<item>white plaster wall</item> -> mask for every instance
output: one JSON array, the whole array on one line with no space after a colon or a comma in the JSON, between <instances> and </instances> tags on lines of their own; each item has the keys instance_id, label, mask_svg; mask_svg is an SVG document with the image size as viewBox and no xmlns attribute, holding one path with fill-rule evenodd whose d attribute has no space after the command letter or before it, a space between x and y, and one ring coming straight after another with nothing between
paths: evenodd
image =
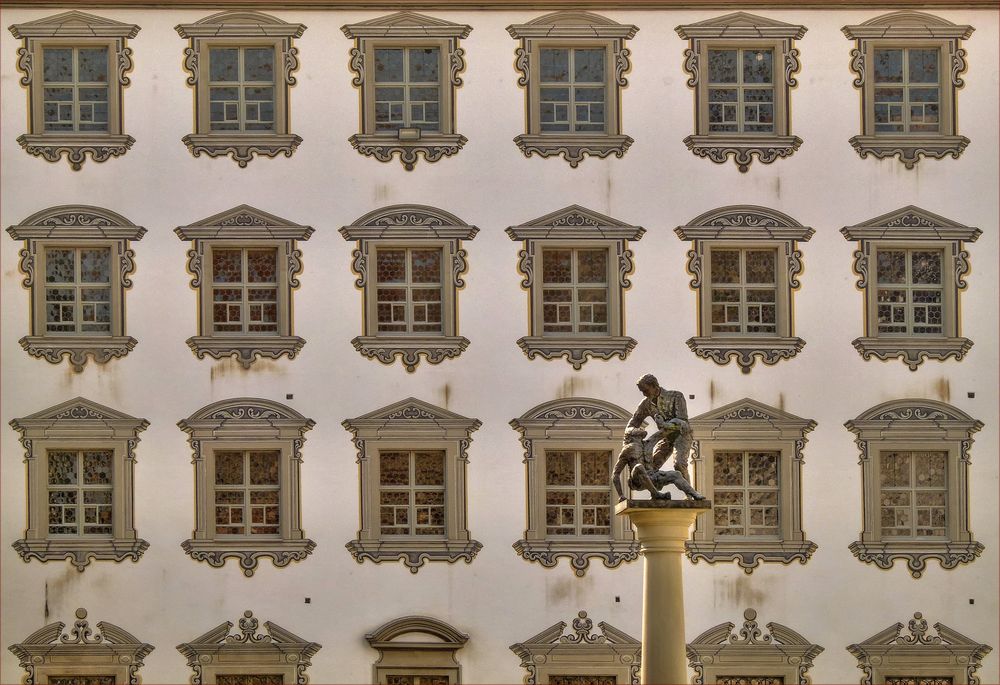
<instances>
[{"instance_id":1,"label":"white plaster wall","mask_svg":"<svg viewBox=\"0 0 1000 685\"><path fill-rule=\"evenodd\" d=\"M135 247L138 269L128 299L128 330L140 343L126 358L101 366L90 363L81 374L31 358L16 344L28 327L28 298L17 271L18 242L0 237L3 277L2 422L80 395L150 421L137 453L135 510L139 534L152 545L139 563L94 563L82 574L63 562L23 564L9 545L23 533L25 504L23 454L13 429L0 430L2 493L2 645L6 648L52 620L70 621L78 605L156 646L141 674L147 683L184 683L191 673L174 647L247 609L325 647L313 659L312 682L369 682L374 655L362 636L389 619L410 614L436 615L472 638L459 654L465 683L519 682L524 673L508 646L583 610L636 636L640 635L641 563L610 570L598 565L578 580L563 561L552 571L522 560L510 549L524 529L524 470L520 445L508 421L543 401L573 395L603 398L631 409L640 400L633 381L647 371L688 395L691 415L748 396L818 422L805 451L803 481L804 530L820 547L808 565L764 566L748 577L734 564L684 564L688 637L755 607L761 622L782 622L825 648L810 674L816 683L853 682L862 674L845 648L918 611L994 648L979 676L998 683L997 341L998 19L994 12L950 11L937 14L977 29L967 44L969 68L958 102L959 130L973 141L959 160L925 160L909 172L896 160L861 160L846 141L858 132L859 98L848 69L850 43L839 30L878 15L871 11L762 11L763 15L806 26L799 86L792 92L792 130L805 141L793 157L740 174L734 164L717 165L689 154L680 140L692 130L692 96L681 67L684 44L672 28L724 12L605 12L606 16L641 27L631 44L633 67L623 98L623 130L637 141L622 159L587 159L574 171L561 159L524 158L511 139L523 131L523 97L512 66L515 43L503 28L541 13L435 12L434 16L471 25L464 85L458 92L458 130L470 140L460 155L410 171L358 155L346 141L357 127L358 97L347 68L349 42L338 27L379 15L371 12L274 12L309 27L300 41L299 83L292 91L292 128L304 141L291 159L256 159L243 171L229 159L193 158L179 139L191 130L192 95L181 67L183 44L172 27L208 16L208 11L112 11L98 14L139 25L132 82L125 95L125 130L138 141L126 156L76 171L26 155L14 141L26 125L26 96L14 72L17 41L2 31L0 87L3 227L48 206L79 203L108 207L150 230ZM972 450L971 529L986 548L980 560L947 572L934 563L915 581L900 564L888 572L858 562L846 548L861 530L861 476L855 444L842 423L877 403L904 396L945 400L986 423ZM174 424L208 403L235 396L260 396L286 403L317 422L305 442L302 488L304 528L318 546L308 560L277 570L266 561L250 580L231 562L221 570L193 561L178 547L193 528L193 469L185 436ZM412 395L482 421L469 453L469 528L485 547L471 565L428 564L414 576L400 564L357 564L344 548L358 528L358 480L354 449L340 422ZM816 229L804 250L805 272L795 300L796 333L808 342L797 358L745 374L695 358L683 342L695 331L695 301L684 267L687 248L671 230L706 210L739 202L773 207ZM411 373L362 358L348 342L361 331L361 294L353 288L349 244L335 230L374 208L405 202L439 206L482 229L468 245L470 271L460 299L461 331L473 343L460 358ZM964 334L976 343L964 362L927 362L914 374L901 363L864 362L849 343L861 333L862 299L850 269L853 248L837 230L911 203L985 231L970 250L973 269L962 301ZM563 361L528 361L513 342L526 332L526 299L515 270L517 247L502 230L574 202L646 228L648 234L634 246L637 269L627 301L627 332L640 343L626 361L589 361L579 373ZM295 297L296 332L308 341L296 361L257 362L249 373L230 362L197 361L183 341L195 332L195 297L184 269L187 246L171 230L244 202L318 230L303 246L305 270ZM22 671L4 648L0 682L16 682ZM36 19L57 11L4 11L4 25Z\"/></svg>"}]
</instances>

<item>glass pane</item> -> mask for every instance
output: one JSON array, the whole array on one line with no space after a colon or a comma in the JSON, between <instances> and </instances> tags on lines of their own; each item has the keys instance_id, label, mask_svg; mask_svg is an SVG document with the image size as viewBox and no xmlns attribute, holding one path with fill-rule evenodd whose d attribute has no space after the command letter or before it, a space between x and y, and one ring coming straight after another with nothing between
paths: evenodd
<instances>
[{"instance_id":1,"label":"glass pane","mask_svg":"<svg viewBox=\"0 0 1000 685\"><path fill-rule=\"evenodd\" d=\"M917 284L941 284L942 273L941 271L942 253L938 251L915 251L911 253L912 283Z\"/></svg>"},{"instance_id":2,"label":"glass pane","mask_svg":"<svg viewBox=\"0 0 1000 685\"><path fill-rule=\"evenodd\" d=\"M578 264L578 283L604 283L607 281L608 259L608 254L606 250L580 250L577 252Z\"/></svg>"},{"instance_id":3,"label":"glass pane","mask_svg":"<svg viewBox=\"0 0 1000 685\"><path fill-rule=\"evenodd\" d=\"M380 484L384 486L389 485L409 485L410 481L409 474L410 457L409 452L380 452Z\"/></svg>"},{"instance_id":4,"label":"glass pane","mask_svg":"<svg viewBox=\"0 0 1000 685\"><path fill-rule=\"evenodd\" d=\"M217 685L283 685L284 682L282 674L216 674L214 680Z\"/></svg>"},{"instance_id":5,"label":"glass pane","mask_svg":"<svg viewBox=\"0 0 1000 685\"><path fill-rule=\"evenodd\" d=\"M413 283L441 283L441 262L442 254L441 250L431 250L415 249L411 251L412 267L411 278Z\"/></svg>"},{"instance_id":6,"label":"glass pane","mask_svg":"<svg viewBox=\"0 0 1000 685\"><path fill-rule=\"evenodd\" d=\"M440 48L413 48L409 50L409 81L417 83L435 83L439 81L440 56Z\"/></svg>"},{"instance_id":7,"label":"glass pane","mask_svg":"<svg viewBox=\"0 0 1000 685\"><path fill-rule=\"evenodd\" d=\"M753 283L770 284L775 282L775 271L776 253L772 250L746 250L746 283Z\"/></svg>"},{"instance_id":8,"label":"glass pane","mask_svg":"<svg viewBox=\"0 0 1000 685\"><path fill-rule=\"evenodd\" d=\"M77 453L68 451L50 451L48 454L48 483L53 485L68 484L75 484L78 482L77 463Z\"/></svg>"},{"instance_id":9,"label":"glass pane","mask_svg":"<svg viewBox=\"0 0 1000 685\"><path fill-rule=\"evenodd\" d=\"M273 48L245 48L244 53L244 81L251 82L262 82L273 83L274 79L274 52Z\"/></svg>"},{"instance_id":10,"label":"glass pane","mask_svg":"<svg viewBox=\"0 0 1000 685\"><path fill-rule=\"evenodd\" d=\"M242 251L239 249L212 249L213 269L213 279L215 283L238 283L242 281Z\"/></svg>"},{"instance_id":11,"label":"glass pane","mask_svg":"<svg viewBox=\"0 0 1000 685\"><path fill-rule=\"evenodd\" d=\"M905 487L910 486L911 466L911 456L909 452L882 452L880 463L880 484L884 487Z\"/></svg>"},{"instance_id":12,"label":"glass pane","mask_svg":"<svg viewBox=\"0 0 1000 685\"><path fill-rule=\"evenodd\" d=\"M214 453L215 459L215 483L218 485L242 485L244 482L244 460L242 451L218 451Z\"/></svg>"},{"instance_id":13,"label":"glass pane","mask_svg":"<svg viewBox=\"0 0 1000 685\"><path fill-rule=\"evenodd\" d=\"M747 454L748 462L748 485L752 487L778 487L778 452L751 452Z\"/></svg>"},{"instance_id":14,"label":"glass pane","mask_svg":"<svg viewBox=\"0 0 1000 685\"><path fill-rule=\"evenodd\" d=\"M209 52L209 64L210 80L214 82L233 82L238 81L238 72L239 48L212 48Z\"/></svg>"},{"instance_id":15,"label":"glass pane","mask_svg":"<svg viewBox=\"0 0 1000 685\"><path fill-rule=\"evenodd\" d=\"M542 263L543 279L543 283L568 283L572 282L572 250L543 250L543 265Z\"/></svg>"},{"instance_id":16,"label":"glass pane","mask_svg":"<svg viewBox=\"0 0 1000 685\"><path fill-rule=\"evenodd\" d=\"M941 488L945 487L947 452L914 452L915 470L915 487L934 487Z\"/></svg>"},{"instance_id":17,"label":"glass pane","mask_svg":"<svg viewBox=\"0 0 1000 685\"><path fill-rule=\"evenodd\" d=\"M112 482L112 463L113 452L110 450L101 450L97 451L84 451L83 456L84 484L89 485L110 485Z\"/></svg>"},{"instance_id":18,"label":"glass pane","mask_svg":"<svg viewBox=\"0 0 1000 685\"><path fill-rule=\"evenodd\" d=\"M250 471L250 483L254 485L279 485L279 477L280 451L272 450L270 451L252 451L249 453Z\"/></svg>"},{"instance_id":19,"label":"glass pane","mask_svg":"<svg viewBox=\"0 0 1000 685\"><path fill-rule=\"evenodd\" d=\"M574 81L588 83L604 83L605 79L605 51L602 49L576 49L574 52Z\"/></svg>"},{"instance_id":20,"label":"glass pane","mask_svg":"<svg viewBox=\"0 0 1000 685\"><path fill-rule=\"evenodd\" d=\"M80 48L78 52L78 82L83 83L104 83L108 82L108 48Z\"/></svg>"},{"instance_id":21,"label":"glass pane","mask_svg":"<svg viewBox=\"0 0 1000 685\"><path fill-rule=\"evenodd\" d=\"M743 77L744 83L773 83L773 54L772 50L758 49L760 50L743 50Z\"/></svg>"},{"instance_id":22,"label":"glass pane","mask_svg":"<svg viewBox=\"0 0 1000 685\"><path fill-rule=\"evenodd\" d=\"M43 77L45 82L51 82L68 83L73 81L73 63L72 48L45 48L43 55Z\"/></svg>"},{"instance_id":23,"label":"glass pane","mask_svg":"<svg viewBox=\"0 0 1000 685\"><path fill-rule=\"evenodd\" d=\"M575 485L575 453L572 451L546 451L545 455L546 463L546 484L552 486L566 485L570 486Z\"/></svg>"},{"instance_id":24,"label":"glass pane","mask_svg":"<svg viewBox=\"0 0 1000 685\"><path fill-rule=\"evenodd\" d=\"M75 281L75 255L76 251L72 249L59 249L49 248L45 250L46 268L46 283L71 283Z\"/></svg>"},{"instance_id":25,"label":"glass pane","mask_svg":"<svg viewBox=\"0 0 1000 685\"><path fill-rule=\"evenodd\" d=\"M539 52L540 62L541 82L556 82L565 83L569 81L569 49L562 49L542 48Z\"/></svg>"},{"instance_id":26,"label":"glass pane","mask_svg":"<svg viewBox=\"0 0 1000 685\"><path fill-rule=\"evenodd\" d=\"M276 283L277 253L277 249L249 249L247 252L247 280L251 283Z\"/></svg>"},{"instance_id":27,"label":"glass pane","mask_svg":"<svg viewBox=\"0 0 1000 685\"><path fill-rule=\"evenodd\" d=\"M938 63L940 54L938 49L908 49L909 83L939 83L939 74Z\"/></svg>"},{"instance_id":28,"label":"glass pane","mask_svg":"<svg viewBox=\"0 0 1000 685\"><path fill-rule=\"evenodd\" d=\"M879 283L899 283L901 284L906 282L906 255L905 251L899 251L879 250L877 253L877 277Z\"/></svg>"},{"instance_id":29,"label":"glass pane","mask_svg":"<svg viewBox=\"0 0 1000 685\"><path fill-rule=\"evenodd\" d=\"M743 452L715 452L713 456L713 482L715 486L738 486L743 485L744 481L743 476Z\"/></svg>"},{"instance_id":30,"label":"glass pane","mask_svg":"<svg viewBox=\"0 0 1000 685\"><path fill-rule=\"evenodd\" d=\"M610 453L606 451L585 451L580 453L581 474L580 479L580 484L584 486L610 486Z\"/></svg>"},{"instance_id":31,"label":"glass pane","mask_svg":"<svg viewBox=\"0 0 1000 685\"><path fill-rule=\"evenodd\" d=\"M711 250L711 279L713 284L726 283L740 283L740 252L737 250Z\"/></svg>"},{"instance_id":32,"label":"glass pane","mask_svg":"<svg viewBox=\"0 0 1000 685\"><path fill-rule=\"evenodd\" d=\"M709 83L737 83L737 50L734 49L730 50L708 50Z\"/></svg>"},{"instance_id":33,"label":"glass pane","mask_svg":"<svg viewBox=\"0 0 1000 685\"><path fill-rule=\"evenodd\" d=\"M86 283L110 283L110 249L106 248L98 248L96 249L81 249L81 282Z\"/></svg>"},{"instance_id":34,"label":"glass pane","mask_svg":"<svg viewBox=\"0 0 1000 685\"><path fill-rule=\"evenodd\" d=\"M444 471L445 455L444 451L423 451L414 453L414 476L415 484L424 486L429 485L440 486L444 486Z\"/></svg>"},{"instance_id":35,"label":"glass pane","mask_svg":"<svg viewBox=\"0 0 1000 685\"><path fill-rule=\"evenodd\" d=\"M375 49L375 82L389 82L398 83L403 82L403 49Z\"/></svg>"},{"instance_id":36,"label":"glass pane","mask_svg":"<svg viewBox=\"0 0 1000 685\"><path fill-rule=\"evenodd\" d=\"M876 49L874 52L874 61L875 83L902 83L903 79L903 53L902 49Z\"/></svg>"},{"instance_id":37,"label":"glass pane","mask_svg":"<svg viewBox=\"0 0 1000 685\"><path fill-rule=\"evenodd\" d=\"M379 249L377 252L377 282L382 283L401 283L405 282L406 263L406 251L402 249L393 249L387 250Z\"/></svg>"}]
</instances>

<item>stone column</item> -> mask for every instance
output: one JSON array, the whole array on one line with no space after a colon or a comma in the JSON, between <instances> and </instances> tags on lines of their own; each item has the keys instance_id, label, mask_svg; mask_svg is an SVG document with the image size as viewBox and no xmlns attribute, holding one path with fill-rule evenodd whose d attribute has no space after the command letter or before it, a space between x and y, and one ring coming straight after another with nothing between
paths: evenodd
<instances>
[{"instance_id":1,"label":"stone column","mask_svg":"<svg viewBox=\"0 0 1000 685\"><path fill-rule=\"evenodd\" d=\"M711 503L707 500L629 500L618 503L615 510L618 515L628 515L635 526L644 564L641 671L640 680L641 685L681 685L688 682L684 620L682 560L690 528L698 514L711 510Z\"/></svg>"}]
</instances>

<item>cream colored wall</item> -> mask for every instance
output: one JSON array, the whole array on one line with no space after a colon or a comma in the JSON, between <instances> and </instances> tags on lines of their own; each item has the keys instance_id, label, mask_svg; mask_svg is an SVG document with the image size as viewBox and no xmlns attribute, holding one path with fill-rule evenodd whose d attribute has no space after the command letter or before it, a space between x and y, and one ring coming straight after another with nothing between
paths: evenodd
<instances>
[{"instance_id":1,"label":"cream colored wall","mask_svg":"<svg viewBox=\"0 0 1000 685\"><path fill-rule=\"evenodd\" d=\"M89 363L82 374L27 357L16 342L28 329L28 297L16 268L19 244L3 235L2 422L80 395L150 421L138 450L135 505L138 533L152 545L138 564L93 563L83 574L62 562L24 564L9 546L24 532L23 454L14 430L1 430L3 648L53 620L70 621L78 605L156 646L141 674L148 683L182 683L191 674L174 646L248 610L324 646L309 669L313 682L369 682L374 655L362 635L402 614L432 614L471 635L460 655L465 682L519 682L524 673L508 646L583 610L636 636L640 634L641 563L610 570L597 565L577 579L563 562L551 571L520 559L511 548L525 527L522 452L508 421L541 402L570 395L598 397L631 408L640 400L633 381L647 371L689 395L692 415L747 396L819 422L806 447L803 474L804 530L820 547L807 565L765 566L747 577L736 565L684 564L688 638L753 606L762 622L782 622L825 648L810 672L814 682L853 682L862 676L845 648L918 611L994 648L979 676L998 683L998 348L997 344L998 22L996 12L950 11L936 14L977 28L967 44L969 68L958 102L959 131L973 141L959 160L925 160L909 172L897 161L860 160L847 141L859 128L859 98L848 69L850 43L839 30L880 14L872 11L763 11L759 14L809 28L799 45L803 67L792 95L792 131L805 141L792 157L767 166L754 162L748 174L692 156L680 141L693 130L693 96L681 67L684 44L672 28L724 12L605 12L641 28L630 46L634 65L623 98L623 131L636 139L623 159L587 159L574 171L561 159L524 158L511 139L523 131L523 99L512 64L515 44L503 28L542 13L434 12L433 16L472 25L456 123L469 142L456 157L408 171L358 155L346 141L357 130L358 98L346 66L351 45L338 28L380 13L283 11L275 15L309 27L298 43L302 65L292 95L292 131L305 139L291 159L256 159L243 171L229 159L193 158L179 139L192 129L192 94L181 66L183 44L172 26L206 17L210 11L100 11L101 15L143 27L132 45L136 65L125 98L125 130L137 140L126 156L76 171L26 155L14 140L26 127L26 97L13 67L17 41L2 31L3 74L0 84L3 227L51 205L78 203L108 207L150 230L135 247L138 269L128 299L128 330L140 343L126 358L101 366ZM986 549L978 561L947 572L934 563L915 581L899 563L889 572L858 562L847 549L861 529L861 474L855 444L842 423L877 403L906 396L947 401L986 423L972 450L971 530ZM318 547L306 561L278 570L265 561L251 580L231 561L223 570L190 560L179 547L194 526L191 451L175 422L210 402L240 395L281 400L317 422L305 445L302 473L303 524ZM472 564L429 564L414 576L400 564L357 564L343 547L359 527L356 454L340 422L411 395L483 421L469 452L469 528L485 546ZM808 342L797 358L749 374L695 358L683 342L695 332L695 300L684 269L686 245L671 230L706 210L739 202L773 207L816 229L804 252L805 271L795 301L796 333ZM348 342L361 331L361 294L354 289L349 245L335 230L374 208L396 203L421 203L451 211L482 230L468 246L470 269L460 300L460 330L472 343L460 358L411 373L362 358ZM849 343L862 332L862 296L853 288L852 249L838 229L911 203L985 231L969 249L973 268L963 300L963 334L976 343L963 363L927 361L913 374L901 363L864 362ZM637 269L627 300L627 332L640 343L626 361L591 361L576 373L564 361L528 361L513 342L527 331L526 301L515 270L517 247L502 229L574 203L647 228L647 235L634 246ZM196 297L184 268L186 248L171 229L243 203L318 229L303 246L305 269L295 300L295 332L308 342L296 361L258 362L247 372L228 362L197 361L183 341L195 332ZM45 17L54 11L7 10L4 25ZM0 682L16 682L22 671L4 648Z\"/></svg>"}]
</instances>

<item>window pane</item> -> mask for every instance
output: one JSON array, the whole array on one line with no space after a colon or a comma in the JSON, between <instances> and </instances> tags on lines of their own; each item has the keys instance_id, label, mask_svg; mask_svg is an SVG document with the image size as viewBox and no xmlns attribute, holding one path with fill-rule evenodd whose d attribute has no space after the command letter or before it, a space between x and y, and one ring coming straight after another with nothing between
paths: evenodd
<instances>
[{"instance_id":1,"label":"window pane","mask_svg":"<svg viewBox=\"0 0 1000 685\"><path fill-rule=\"evenodd\" d=\"M389 82L398 83L403 82L403 49L375 49L375 82Z\"/></svg>"},{"instance_id":2,"label":"window pane","mask_svg":"<svg viewBox=\"0 0 1000 685\"><path fill-rule=\"evenodd\" d=\"M108 48L79 48L78 53L78 83L108 83Z\"/></svg>"},{"instance_id":3,"label":"window pane","mask_svg":"<svg viewBox=\"0 0 1000 685\"><path fill-rule=\"evenodd\" d=\"M709 82L714 83L737 83L737 50L708 50L708 60Z\"/></svg>"},{"instance_id":4,"label":"window pane","mask_svg":"<svg viewBox=\"0 0 1000 685\"><path fill-rule=\"evenodd\" d=\"M247 280L251 283L272 283L276 282L277 255L277 249L249 249L247 252Z\"/></svg>"},{"instance_id":5,"label":"window pane","mask_svg":"<svg viewBox=\"0 0 1000 685\"><path fill-rule=\"evenodd\" d=\"M48 483L53 485L70 484L76 484L78 481L78 473L77 456L76 452L62 451L50 451L48 454Z\"/></svg>"},{"instance_id":6,"label":"window pane","mask_svg":"<svg viewBox=\"0 0 1000 685\"><path fill-rule=\"evenodd\" d=\"M713 284L726 283L740 283L740 252L737 250L711 250L711 278Z\"/></svg>"},{"instance_id":7,"label":"window pane","mask_svg":"<svg viewBox=\"0 0 1000 685\"><path fill-rule=\"evenodd\" d=\"M219 451L214 453L215 459L215 483L218 485L242 485L244 482L244 460L242 451Z\"/></svg>"},{"instance_id":8,"label":"window pane","mask_svg":"<svg viewBox=\"0 0 1000 685\"><path fill-rule=\"evenodd\" d=\"M756 50L743 50L743 79L745 83L773 83L773 50L760 49Z\"/></svg>"},{"instance_id":9,"label":"window pane","mask_svg":"<svg viewBox=\"0 0 1000 685\"><path fill-rule=\"evenodd\" d=\"M920 487L945 487L947 452L914 452L915 468L915 486Z\"/></svg>"},{"instance_id":10,"label":"window pane","mask_svg":"<svg viewBox=\"0 0 1000 685\"><path fill-rule=\"evenodd\" d=\"M543 250L543 263L542 267L544 283L568 283L572 282L572 250Z\"/></svg>"},{"instance_id":11,"label":"window pane","mask_svg":"<svg viewBox=\"0 0 1000 685\"><path fill-rule=\"evenodd\" d=\"M881 455L880 472L880 484L884 487L903 487L910 486L911 456L909 452L883 452Z\"/></svg>"},{"instance_id":12,"label":"window pane","mask_svg":"<svg viewBox=\"0 0 1000 685\"><path fill-rule=\"evenodd\" d=\"M86 283L110 283L110 249L106 248L98 248L96 249L81 249L81 282Z\"/></svg>"},{"instance_id":13,"label":"window pane","mask_svg":"<svg viewBox=\"0 0 1000 685\"><path fill-rule=\"evenodd\" d=\"M283 685L284 682L282 674L216 674L214 681L217 685Z\"/></svg>"},{"instance_id":14,"label":"window pane","mask_svg":"<svg viewBox=\"0 0 1000 685\"><path fill-rule=\"evenodd\" d=\"M543 48L539 50L540 64L541 82L556 82L565 83L569 81L569 49L562 49Z\"/></svg>"},{"instance_id":15,"label":"window pane","mask_svg":"<svg viewBox=\"0 0 1000 685\"><path fill-rule=\"evenodd\" d=\"M249 453L250 471L250 483L254 485L279 485L279 477L280 451L272 450L270 451L252 451Z\"/></svg>"},{"instance_id":16,"label":"window pane","mask_svg":"<svg viewBox=\"0 0 1000 685\"><path fill-rule=\"evenodd\" d=\"M212 48L209 52L209 64L210 80L214 82L233 82L238 81L238 72L239 48Z\"/></svg>"},{"instance_id":17,"label":"window pane","mask_svg":"<svg viewBox=\"0 0 1000 685\"><path fill-rule=\"evenodd\" d=\"M72 48L44 48L43 57L43 78L45 82L52 82L67 83L73 81L73 52Z\"/></svg>"},{"instance_id":18,"label":"window pane","mask_svg":"<svg viewBox=\"0 0 1000 685\"><path fill-rule=\"evenodd\" d=\"M908 52L909 83L939 83L939 75L938 62L940 54L938 49L914 49L910 48Z\"/></svg>"},{"instance_id":19,"label":"window pane","mask_svg":"<svg viewBox=\"0 0 1000 685\"><path fill-rule=\"evenodd\" d=\"M380 452L380 484L384 486L387 485L409 485L410 481L409 472L409 452Z\"/></svg>"},{"instance_id":20,"label":"window pane","mask_svg":"<svg viewBox=\"0 0 1000 685\"><path fill-rule=\"evenodd\" d=\"M427 485L444 486L444 473L445 453L442 451L423 451L414 453L414 479L416 485L427 486Z\"/></svg>"},{"instance_id":21,"label":"window pane","mask_svg":"<svg viewBox=\"0 0 1000 685\"><path fill-rule=\"evenodd\" d=\"M942 253L938 251L915 251L911 253L912 275L912 282L916 284L941 284L941 267Z\"/></svg>"},{"instance_id":22,"label":"window pane","mask_svg":"<svg viewBox=\"0 0 1000 685\"><path fill-rule=\"evenodd\" d=\"M775 273L776 253L772 250L746 250L746 283L765 283L769 284L775 282Z\"/></svg>"},{"instance_id":23,"label":"window pane","mask_svg":"<svg viewBox=\"0 0 1000 685\"><path fill-rule=\"evenodd\" d=\"M411 251L412 267L412 282L417 283L441 283L441 262L442 254L441 250L429 250L415 249Z\"/></svg>"},{"instance_id":24,"label":"window pane","mask_svg":"<svg viewBox=\"0 0 1000 685\"><path fill-rule=\"evenodd\" d=\"M581 283L603 283L607 282L608 260L608 254L607 250L596 249L594 250L586 249L577 251L578 265L578 281Z\"/></svg>"},{"instance_id":25,"label":"window pane","mask_svg":"<svg viewBox=\"0 0 1000 685\"><path fill-rule=\"evenodd\" d=\"M713 458L713 483L716 487L721 486L738 486L743 485L743 456L742 452L715 452Z\"/></svg>"},{"instance_id":26,"label":"window pane","mask_svg":"<svg viewBox=\"0 0 1000 685\"><path fill-rule=\"evenodd\" d=\"M244 81L253 82L262 82L273 83L274 79L274 52L273 48L244 48Z\"/></svg>"},{"instance_id":27,"label":"window pane","mask_svg":"<svg viewBox=\"0 0 1000 685\"><path fill-rule=\"evenodd\" d=\"M213 279L215 283L238 283L242 281L242 251L238 249L212 249L213 269Z\"/></svg>"},{"instance_id":28,"label":"window pane","mask_svg":"<svg viewBox=\"0 0 1000 685\"><path fill-rule=\"evenodd\" d=\"M610 486L610 454L606 451L585 451L580 453L580 484L584 486Z\"/></svg>"},{"instance_id":29,"label":"window pane","mask_svg":"<svg viewBox=\"0 0 1000 685\"><path fill-rule=\"evenodd\" d=\"M75 257L76 251L72 249L59 249L49 248L45 250L46 268L46 283L71 283L75 281Z\"/></svg>"},{"instance_id":30,"label":"window pane","mask_svg":"<svg viewBox=\"0 0 1000 685\"><path fill-rule=\"evenodd\" d=\"M899 251L879 250L877 253L877 275L879 283L906 283L906 255L905 251Z\"/></svg>"},{"instance_id":31,"label":"window pane","mask_svg":"<svg viewBox=\"0 0 1000 685\"><path fill-rule=\"evenodd\" d=\"M406 263L406 251L402 249L395 249L387 250L379 249L377 252L377 282L382 283L401 283L405 282Z\"/></svg>"},{"instance_id":32,"label":"window pane","mask_svg":"<svg viewBox=\"0 0 1000 685\"><path fill-rule=\"evenodd\" d=\"M576 49L574 52L574 81L588 83L604 83L605 79L605 51L602 49Z\"/></svg>"},{"instance_id":33,"label":"window pane","mask_svg":"<svg viewBox=\"0 0 1000 685\"><path fill-rule=\"evenodd\" d=\"M548 451L545 453L546 465L546 484L552 486L570 486L575 485L575 453L571 451Z\"/></svg>"},{"instance_id":34,"label":"window pane","mask_svg":"<svg viewBox=\"0 0 1000 685\"><path fill-rule=\"evenodd\" d=\"M83 456L84 484L89 485L110 485L112 482L112 462L113 452L109 450L101 450L97 451L84 451Z\"/></svg>"},{"instance_id":35,"label":"window pane","mask_svg":"<svg viewBox=\"0 0 1000 685\"><path fill-rule=\"evenodd\" d=\"M903 79L903 53L902 49L876 49L874 52L874 61L875 83L902 83Z\"/></svg>"},{"instance_id":36,"label":"window pane","mask_svg":"<svg viewBox=\"0 0 1000 685\"><path fill-rule=\"evenodd\" d=\"M778 452L749 452L748 457L748 485L752 487L776 487L778 483Z\"/></svg>"},{"instance_id":37,"label":"window pane","mask_svg":"<svg viewBox=\"0 0 1000 685\"><path fill-rule=\"evenodd\" d=\"M439 81L440 53L439 48L413 48L409 50L409 81L417 83L435 83Z\"/></svg>"}]
</instances>

